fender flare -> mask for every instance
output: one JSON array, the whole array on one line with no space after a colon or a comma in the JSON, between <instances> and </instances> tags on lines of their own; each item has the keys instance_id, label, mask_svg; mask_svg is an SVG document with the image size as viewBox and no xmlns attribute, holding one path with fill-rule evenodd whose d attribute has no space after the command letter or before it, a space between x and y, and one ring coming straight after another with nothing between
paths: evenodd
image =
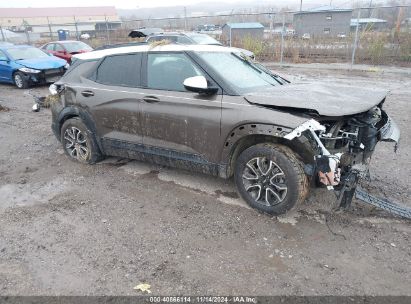
<instances>
[{"instance_id":1,"label":"fender flare","mask_svg":"<svg viewBox=\"0 0 411 304\"><path fill-rule=\"evenodd\" d=\"M247 136L254 135L261 135L270 136L276 138L281 138L293 130L290 128L273 124L268 124L250 123L248 124L243 124L236 127L231 131L230 131L225 140L223 149L221 157L222 161L226 163L228 162L232 153L235 148L237 143L243 138Z\"/></svg>"}]
</instances>

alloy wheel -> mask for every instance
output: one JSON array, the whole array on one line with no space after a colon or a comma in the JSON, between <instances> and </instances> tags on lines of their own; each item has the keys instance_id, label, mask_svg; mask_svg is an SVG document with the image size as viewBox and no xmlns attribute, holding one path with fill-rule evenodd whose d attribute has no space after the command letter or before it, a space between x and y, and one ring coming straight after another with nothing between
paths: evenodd
<instances>
[{"instance_id":1,"label":"alloy wheel","mask_svg":"<svg viewBox=\"0 0 411 304\"><path fill-rule=\"evenodd\" d=\"M87 143L86 137L81 130L73 126L66 129L64 133L64 146L66 150L71 157L81 161L86 161L89 156L89 149Z\"/></svg>"},{"instance_id":2,"label":"alloy wheel","mask_svg":"<svg viewBox=\"0 0 411 304\"><path fill-rule=\"evenodd\" d=\"M18 88L22 88L24 84L24 82L21 75L20 74L16 74L14 77L14 79L15 83Z\"/></svg>"},{"instance_id":3,"label":"alloy wheel","mask_svg":"<svg viewBox=\"0 0 411 304\"><path fill-rule=\"evenodd\" d=\"M265 157L257 157L248 161L243 171L242 178L244 188L257 203L267 206L274 206L280 203L285 199L288 190L286 176L280 166L273 161Z\"/></svg>"}]
</instances>

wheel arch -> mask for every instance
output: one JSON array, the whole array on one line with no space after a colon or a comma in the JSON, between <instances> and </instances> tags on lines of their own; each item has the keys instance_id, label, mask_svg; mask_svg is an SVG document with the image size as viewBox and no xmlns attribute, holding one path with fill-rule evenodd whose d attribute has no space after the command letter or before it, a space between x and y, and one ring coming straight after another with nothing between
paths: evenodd
<instances>
[{"instance_id":1,"label":"wheel arch","mask_svg":"<svg viewBox=\"0 0 411 304\"><path fill-rule=\"evenodd\" d=\"M227 178L231 177L234 172L234 166L237 159L241 152L254 145L268 142L271 143L281 144L290 148L304 164L308 164L312 163L314 154L308 141L302 136L291 141L282 137L292 131L292 129L284 126L261 124L255 123L253 124L246 124L237 127L230 132L225 141L222 156L223 163L227 164L226 175Z\"/></svg>"},{"instance_id":2,"label":"wheel arch","mask_svg":"<svg viewBox=\"0 0 411 304\"><path fill-rule=\"evenodd\" d=\"M86 111L75 106L69 106L71 107L67 107L61 111L59 115L57 120L58 124L58 133L59 135L61 133L61 129L64 123L69 119L78 117L87 127L92 133L92 134L96 140L99 149L103 152L102 147L100 140L100 139L97 135L96 126L94 120L93 120L91 115Z\"/></svg>"}]
</instances>

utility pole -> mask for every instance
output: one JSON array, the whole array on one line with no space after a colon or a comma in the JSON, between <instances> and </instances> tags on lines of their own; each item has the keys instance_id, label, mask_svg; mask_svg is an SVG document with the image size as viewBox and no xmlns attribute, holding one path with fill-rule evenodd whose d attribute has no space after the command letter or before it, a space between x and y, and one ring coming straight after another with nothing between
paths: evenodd
<instances>
[{"instance_id":1,"label":"utility pole","mask_svg":"<svg viewBox=\"0 0 411 304\"><path fill-rule=\"evenodd\" d=\"M284 45L284 39L285 23L285 14L283 11L282 22L281 39L281 44L280 65L284 64L283 63L283 59Z\"/></svg>"},{"instance_id":2,"label":"utility pole","mask_svg":"<svg viewBox=\"0 0 411 304\"><path fill-rule=\"evenodd\" d=\"M351 71L354 64L355 59L355 55L358 42L358 36L359 22L361 10L362 9L358 8L357 21L356 27L355 38L353 48L351 62Z\"/></svg>"},{"instance_id":3,"label":"utility pole","mask_svg":"<svg viewBox=\"0 0 411 304\"><path fill-rule=\"evenodd\" d=\"M6 41L2 26L0 26L0 29L2 37L2 41Z\"/></svg>"},{"instance_id":4,"label":"utility pole","mask_svg":"<svg viewBox=\"0 0 411 304\"><path fill-rule=\"evenodd\" d=\"M50 40L54 40L53 39L52 29L50 23L48 15L46 18L47 18L48 25L50 36Z\"/></svg>"},{"instance_id":5,"label":"utility pole","mask_svg":"<svg viewBox=\"0 0 411 304\"><path fill-rule=\"evenodd\" d=\"M106 32L108 44L111 44L110 40L110 36L108 22L107 16L105 14L105 16Z\"/></svg>"},{"instance_id":6,"label":"utility pole","mask_svg":"<svg viewBox=\"0 0 411 304\"><path fill-rule=\"evenodd\" d=\"M302 10L302 1L304 0L300 0L300 13Z\"/></svg>"},{"instance_id":7,"label":"utility pole","mask_svg":"<svg viewBox=\"0 0 411 304\"><path fill-rule=\"evenodd\" d=\"M77 21L74 15L73 17L75 26L76 34L76 40L79 40L79 35Z\"/></svg>"},{"instance_id":8,"label":"utility pole","mask_svg":"<svg viewBox=\"0 0 411 304\"><path fill-rule=\"evenodd\" d=\"M371 18L372 12L372 8L371 10L372 5L372 1L374 0L370 0L369 5L369 11L368 18Z\"/></svg>"},{"instance_id":9,"label":"utility pole","mask_svg":"<svg viewBox=\"0 0 411 304\"><path fill-rule=\"evenodd\" d=\"M185 5L184 8L184 30L187 31L187 11Z\"/></svg>"},{"instance_id":10,"label":"utility pole","mask_svg":"<svg viewBox=\"0 0 411 304\"><path fill-rule=\"evenodd\" d=\"M270 22L270 38L274 37L273 36L273 29L274 17L273 13L274 9L272 8L271 8L271 14L269 14Z\"/></svg>"}]
</instances>

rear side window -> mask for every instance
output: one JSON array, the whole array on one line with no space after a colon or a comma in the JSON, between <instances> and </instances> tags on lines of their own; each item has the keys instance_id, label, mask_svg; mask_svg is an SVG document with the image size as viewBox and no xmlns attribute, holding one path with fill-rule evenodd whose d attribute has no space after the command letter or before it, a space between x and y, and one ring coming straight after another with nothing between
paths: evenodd
<instances>
[{"instance_id":1,"label":"rear side window","mask_svg":"<svg viewBox=\"0 0 411 304\"><path fill-rule=\"evenodd\" d=\"M59 44L55 44L55 46L54 50L59 52L63 52L64 50L63 46L62 46Z\"/></svg>"},{"instance_id":2,"label":"rear side window","mask_svg":"<svg viewBox=\"0 0 411 304\"><path fill-rule=\"evenodd\" d=\"M142 56L140 52L136 54L132 54L118 55L107 57L104 60L100 65L97 70L96 77L96 81L100 83L108 85L117 86L137 87L141 86L141 62Z\"/></svg>"},{"instance_id":3,"label":"rear side window","mask_svg":"<svg viewBox=\"0 0 411 304\"><path fill-rule=\"evenodd\" d=\"M182 36L178 36L177 38L177 42L183 44L193 44L191 40L186 37Z\"/></svg>"},{"instance_id":4,"label":"rear side window","mask_svg":"<svg viewBox=\"0 0 411 304\"><path fill-rule=\"evenodd\" d=\"M44 49L51 51L55 50L54 49L54 44L49 44L47 45L46 45Z\"/></svg>"}]
</instances>

